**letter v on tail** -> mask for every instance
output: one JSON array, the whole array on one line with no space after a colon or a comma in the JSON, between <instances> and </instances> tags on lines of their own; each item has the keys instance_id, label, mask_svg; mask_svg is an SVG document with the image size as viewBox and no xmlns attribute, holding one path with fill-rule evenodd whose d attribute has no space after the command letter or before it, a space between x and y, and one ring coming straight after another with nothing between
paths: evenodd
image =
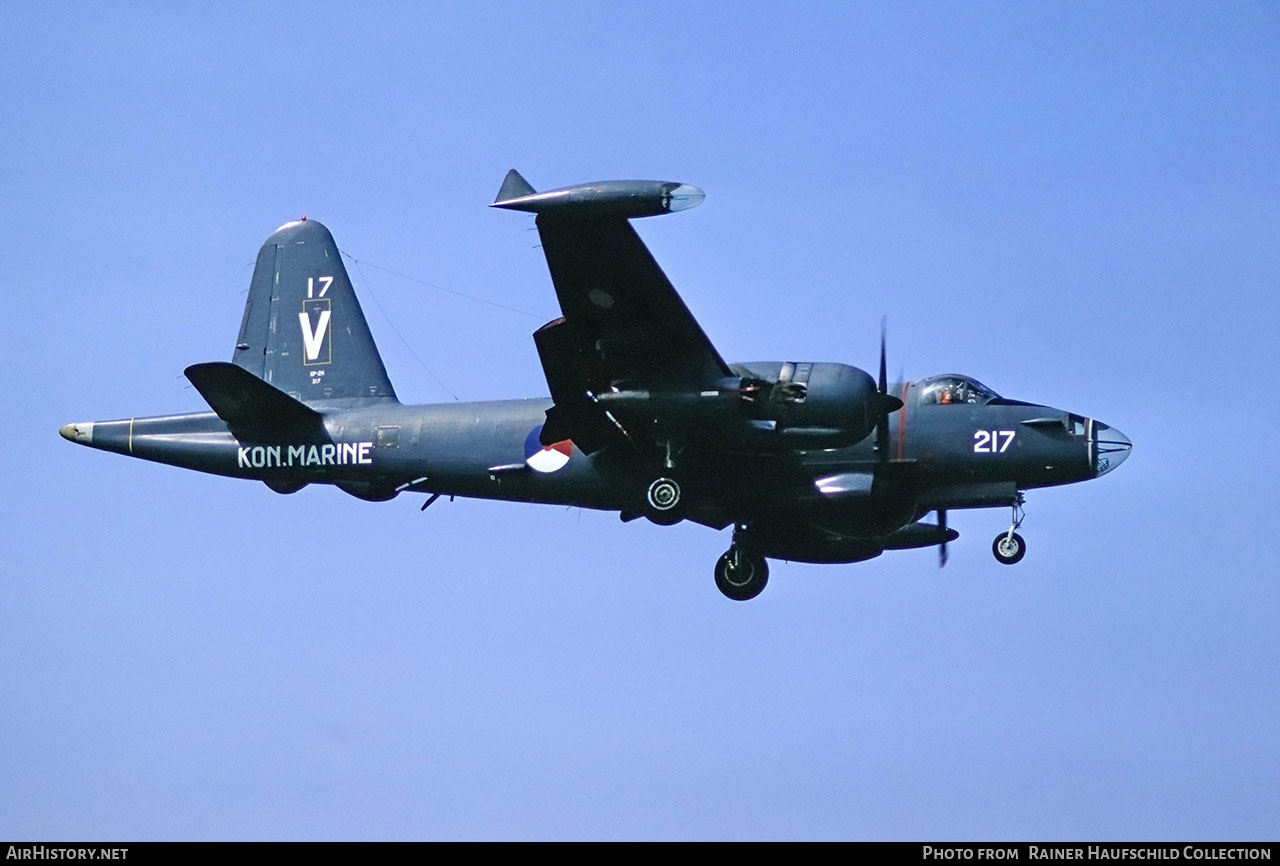
<instances>
[{"instance_id":1,"label":"letter v on tail","mask_svg":"<svg viewBox=\"0 0 1280 866\"><path fill-rule=\"evenodd\" d=\"M325 339L331 316L331 310L326 308L319 311L320 313L316 328L312 329L310 317L306 309L298 314L303 336L305 356L308 363L315 363L319 361L321 352L325 344Z\"/></svg>"}]
</instances>

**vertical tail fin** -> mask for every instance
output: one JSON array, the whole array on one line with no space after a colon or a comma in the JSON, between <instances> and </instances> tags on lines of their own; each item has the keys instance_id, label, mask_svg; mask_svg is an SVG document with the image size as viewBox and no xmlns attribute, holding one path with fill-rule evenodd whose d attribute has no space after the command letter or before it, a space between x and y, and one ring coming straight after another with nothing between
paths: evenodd
<instances>
[{"instance_id":1,"label":"vertical tail fin","mask_svg":"<svg viewBox=\"0 0 1280 866\"><path fill-rule=\"evenodd\" d=\"M303 402L335 399L366 398L395 401L395 395L331 233L321 223L303 220L282 225L263 245L258 256L232 362Z\"/></svg>"}]
</instances>

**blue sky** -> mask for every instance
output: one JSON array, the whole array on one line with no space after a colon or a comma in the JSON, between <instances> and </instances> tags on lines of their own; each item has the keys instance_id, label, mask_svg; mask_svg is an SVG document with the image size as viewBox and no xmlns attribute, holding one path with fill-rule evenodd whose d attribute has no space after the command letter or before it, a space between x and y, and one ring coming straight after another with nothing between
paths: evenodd
<instances>
[{"instance_id":1,"label":"blue sky","mask_svg":"<svg viewBox=\"0 0 1280 866\"><path fill-rule=\"evenodd\" d=\"M1275 839L1280 803L1280 653L1274 529L1280 516L1274 387L1280 235L1280 13L1273 4L695 4L41 5L0 3L0 247L6 263L0 466L0 837L56 839ZM1008 396L1064 407L1115 424L1136 442L1132 458L1103 480L1029 495L1025 561L1005 569L989 553L1006 511L953 513L960 538L944 571L928 549L848 566L777 565L760 600L733 605L713 588L710 568L728 541L703 527L621 524L613 514L458 500L418 513L419 497L372 505L315 487L293 496L71 446L56 435L61 423L203 409L180 372L191 362L229 359L257 247L277 225L304 214L327 223L345 252L419 280L535 314L522 316L370 268L351 273L401 400L467 400L545 394L530 332L558 312L529 218L485 208L513 165L539 188L619 176L687 181L708 191L701 208L637 228L725 357L833 360L874 367L879 317L888 315L890 366L912 377L961 370Z\"/></svg>"}]
</instances>

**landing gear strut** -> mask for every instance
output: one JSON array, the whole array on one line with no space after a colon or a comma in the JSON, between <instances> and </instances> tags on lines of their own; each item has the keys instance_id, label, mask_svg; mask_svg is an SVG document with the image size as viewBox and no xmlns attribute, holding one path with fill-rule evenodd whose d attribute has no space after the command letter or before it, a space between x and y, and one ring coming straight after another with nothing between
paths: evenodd
<instances>
[{"instance_id":1,"label":"landing gear strut","mask_svg":"<svg viewBox=\"0 0 1280 866\"><path fill-rule=\"evenodd\" d=\"M1026 544L1024 540L1016 531L1020 526L1025 516L1022 506L1022 497L1019 492L1018 498L1013 507L1012 524L1008 530L997 535L993 542L992 549L995 557L1001 564L1012 565L1021 561L1026 554Z\"/></svg>"},{"instance_id":2,"label":"landing gear strut","mask_svg":"<svg viewBox=\"0 0 1280 866\"><path fill-rule=\"evenodd\" d=\"M735 527L733 543L727 552L720 557L714 571L717 588L727 597L736 601L745 601L755 598L764 590L768 581L768 566L764 557L745 551L740 542L745 526Z\"/></svg>"}]
</instances>

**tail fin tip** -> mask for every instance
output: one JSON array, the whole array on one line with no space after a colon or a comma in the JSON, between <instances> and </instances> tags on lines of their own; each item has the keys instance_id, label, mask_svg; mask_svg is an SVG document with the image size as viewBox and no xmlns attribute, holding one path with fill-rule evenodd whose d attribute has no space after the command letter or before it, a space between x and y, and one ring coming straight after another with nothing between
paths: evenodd
<instances>
[{"instance_id":1,"label":"tail fin tip","mask_svg":"<svg viewBox=\"0 0 1280 866\"><path fill-rule=\"evenodd\" d=\"M395 401L395 395L331 231L314 219L289 221L275 230L260 248L232 361L273 386L307 403L321 400L363 398Z\"/></svg>"}]
</instances>

